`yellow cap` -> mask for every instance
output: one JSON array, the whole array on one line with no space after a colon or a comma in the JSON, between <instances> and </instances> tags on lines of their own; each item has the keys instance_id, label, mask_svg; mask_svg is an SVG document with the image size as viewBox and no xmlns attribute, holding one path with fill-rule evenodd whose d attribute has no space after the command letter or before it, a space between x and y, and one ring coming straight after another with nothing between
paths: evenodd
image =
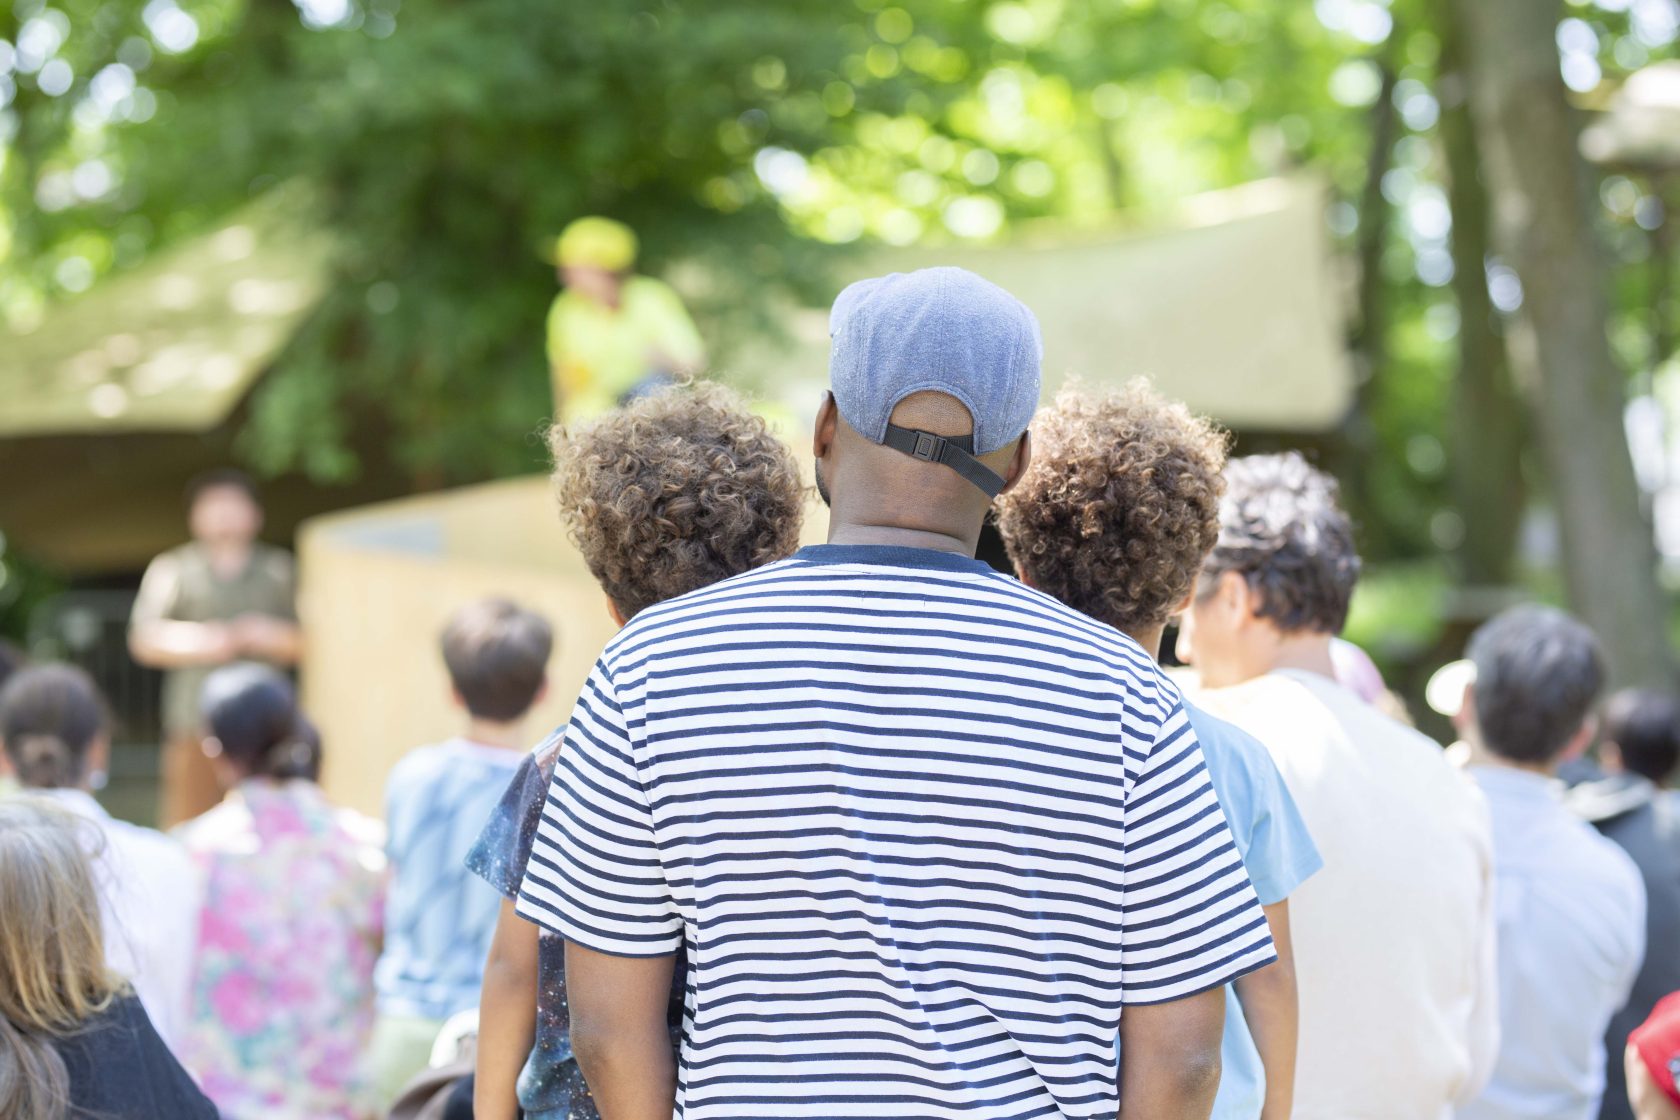
<instances>
[{"instance_id":1,"label":"yellow cap","mask_svg":"<svg viewBox=\"0 0 1680 1120\"><path fill-rule=\"evenodd\" d=\"M634 262L638 246L636 235L627 225L605 217L590 216L574 220L564 230L555 243L555 261L562 266L599 268L616 272L628 269Z\"/></svg>"}]
</instances>

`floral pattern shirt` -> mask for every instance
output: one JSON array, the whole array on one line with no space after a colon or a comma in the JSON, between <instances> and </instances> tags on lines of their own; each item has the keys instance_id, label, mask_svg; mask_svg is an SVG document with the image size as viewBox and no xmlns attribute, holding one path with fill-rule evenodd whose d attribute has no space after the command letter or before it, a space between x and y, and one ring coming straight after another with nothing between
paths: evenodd
<instances>
[{"instance_id":1,"label":"floral pattern shirt","mask_svg":"<svg viewBox=\"0 0 1680 1120\"><path fill-rule=\"evenodd\" d=\"M203 874L205 889L188 1031L180 1056L228 1120L357 1120L370 1114L363 1063L374 1014L373 971L382 939L385 869L380 826L362 816L331 806L315 784L254 779L242 783L216 808L181 827L177 833Z\"/></svg>"}]
</instances>

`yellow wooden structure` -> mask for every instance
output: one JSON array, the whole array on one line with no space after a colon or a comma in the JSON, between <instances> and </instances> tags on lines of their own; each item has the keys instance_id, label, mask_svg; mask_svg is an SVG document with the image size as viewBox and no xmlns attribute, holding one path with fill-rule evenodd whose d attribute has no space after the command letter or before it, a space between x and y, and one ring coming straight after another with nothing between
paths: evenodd
<instances>
[{"instance_id":1,"label":"yellow wooden structure","mask_svg":"<svg viewBox=\"0 0 1680 1120\"><path fill-rule=\"evenodd\" d=\"M297 541L302 575L300 607L307 638L302 702L322 729L325 754L324 785L338 802L381 816L385 776L407 750L457 734L466 718L454 705L439 651L440 633L454 610L481 596L504 595L546 616L557 631L548 693L527 722L532 744L564 720L593 662L615 629L601 591L559 524L547 478L533 477L480 485L323 516L306 523ZM826 533L826 513L814 499L806 510L803 540L822 540Z\"/></svg>"}]
</instances>

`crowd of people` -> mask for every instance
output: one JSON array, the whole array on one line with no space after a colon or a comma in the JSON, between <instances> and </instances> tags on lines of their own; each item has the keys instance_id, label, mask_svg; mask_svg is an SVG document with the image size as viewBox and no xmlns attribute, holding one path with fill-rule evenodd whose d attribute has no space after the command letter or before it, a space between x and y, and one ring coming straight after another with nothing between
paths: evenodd
<instances>
[{"instance_id":1,"label":"crowd of people","mask_svg":"<svg viewBox=\"0 0 1680 1120\"><path fill-rule=\"evenodd\" d=\"M248 548L218 569L184 549L148 579L136 612L136 651L199 676L176 728L220 793L163 834L114 821L94 799L109 753L109 715L87 674L62 663L20 667L0 690L4 769L23 794L0 802L0 1120L222 1116L234 1120L916 1117L1304 1120L1680 1120L1680 803L1662 787L1680 759L1680 704L1661 694L1607 692L1597 639L1564 611L1531 604L1495 616L1472 637L1451 753L1397 717L1370 664L1338 640L1361 567L1334 482L1294 452L1229 460L1226 434L1140 381L1118 392L1068 388L1041 410L1037 319L1006 292L960 269L940 268L853 284L832 309L831 386L815 421L816 484L831 514L827 544L798 548L804 493L794 456L734 394L712 383L656 388L552 435L560 513L619 625L562 726L533 748L526 717L548 688L551 622L499 598L462 605L440 642L462 723L455 739L413 750L390 775L382 824L332 805L316 783L324 746L283 671L297 653L283 562ZM256 501L247 483L224 474L195 490L194 534L250 542ZM994 515L1013 571L974 559L983 524ZM1175 618L1178 666L1160 663Z\"/></svg>"}]
</instances>

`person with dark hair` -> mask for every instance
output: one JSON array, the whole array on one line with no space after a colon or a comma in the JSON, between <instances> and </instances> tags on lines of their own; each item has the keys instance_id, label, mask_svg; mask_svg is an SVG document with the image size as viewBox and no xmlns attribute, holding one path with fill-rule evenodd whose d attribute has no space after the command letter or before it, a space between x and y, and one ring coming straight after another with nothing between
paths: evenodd
<instances>
[{"instance_id":1,"label":"person with dark hair","mask_svg":"<svg viewBox=\"0 0 1680 1120\"><path fill-rule=\"evenodd\" d=\"M373 969L381 943L385 868L379 825L328 803L310 777L319 766L319 744L312 723L299 711L292 684L268 666L241 664L217 670L206 680L202 697L203 748L227 794L220 805L176 830L206 881L192 991L191 1024L180 1054L228 1120L363 1120L370 1106L364 1058L374 1015Z\"/></svg>"},{"instance_id":2,"label":"person with dark hair","mask_svg":"<svg viewBox=\"0 0 1680 1120\"><path fill-rule=\"evenodd\" d=\"M103 915L105 954L110 967L132 985L161 1037L176 1042L185 1026L200 895L200 880L180 844L163 834L113 818L92 794L103 785L109 757L109 720L105 703L92 679L79 667L54 663L23 669L9 679L0 693L0 770L10 774L24 791L47 799L86 822L96 886Z\"/></svg>"},{"instance_id":3,"label":"person with dark hair","mask_svg":"<svg viewBox=\"0 0 1680 1120\"><path fill-rule=\"evenodd\" d=\"M199 746L197 703L206 675L216 667L249 660L287 669L300 659L302 643L296 617L294 566L290 553L258 541L264 515L253 481L244 473L223 468L194 477L186 490L191 541L156 557L145 572L130 616L129 651L138 663L164 671L162 787L159 820L167 828L208 810L220 797L215 778Z\"/></svg>"},{"instance_id":4,"label":"person with dark hair","mask_svg":"<svg viewBox=\"0 0 1680 1120\"><path fill-rule=\"evenodd\" d=\"M606 595L609 614L621 625L655 604L788 557L797 546L805 499L794 455L736 393L713 382L658 391L587 423L550 432L560 519ZM600 1116L571 1051L563 939L519 915L514 909L540 825L561 742L556 732L527 756L469 855L467 865L504 897L484 978L473 1102L477 1120L596 1120ZM680 1011L682 997L680 969L673 991Z\"/></svg>"},{"instance_id":5,"label":"person with dark hair","mask_svg":"<svg viewBox=\"0 0 1680 1120\"><path fill-rule=\"evenodd\" d=\"M1096 394L1068 388L1034 419L1035 455L1023 482L999 498L998 527L1021 580L1130 636L1147 652L1157 657L1166 623L1183 609L1203 560L1217 539L1227 438L1218 428L1138 380L1119 392ZM1286 1120L1292 1112L1298 1021L1288 897L1324 864L1266 747L1239 729L1186 703L1190 724L1203 750L1211 780L1266 915L1279 960L1239 979L1228 989L1221 1077L1212 1120Z\"/></svg>"},{"instance_id":6,"label":"person with dark hair","mask_svg":"<svg viewBox=\"0 0 1680 1120\"><path fill-rule=\"evenodd\" d=\"M373 1040L371 1067L380 1106L389 1106L412 1077L425 1068L438 1035L448 1018L476 1006L501 902L499 894L467 870L464 860L526 755L525 716L545 694L553 634L548 621L506 599L477 600L456 612L442 634L441 647L455 701L465 712L465 726L460 737L410 752L391 772L385 790L388 859L392 874L385 919L385 947L375 972L379 1013Z\"/></svg>"},{"instance_id":7,"label":"person with dark hair","mask_svg":"<svg viewBox=\"0 0 1680 1120\"><path fill-rule=\"evenodd\" d=\"M1680 758L1680 702L1665 693L1631 688L1614 694L1605 704L1597 767L1585 766L1584 779L1567 792L1569 807L1627 853L1639 870L1646 892L1646 946L1668 946L1680 941L1680 794L1663 788ZM1602 1120L1633 1120L1627 1067L1614 1059L1633 1031L1669 993L1680 990L1680 953L1647 950L1626 1004L1612 1016L1606 1033L1607 1060L1605 1092L1599 1115Z\"/></svg>"},{"instance_id":8,"label":"person with dark hair","mask_svg":"<svg viewBox=\"0 0 1680 1120\"><path fill-rule=\"evenodd\" d=\"M1680 757L1680 702L1666 694L1640 688L1616 692L1604 705L1598 769L1587 767L1588 777L1567 791L1568 806L1626 852L1639 869L1646 891L1646 945L1655 947L1680 945L1680 793L1662 789ZM1647 951L1627 1002L1610 1020L1606 1040L1608 1058L1601 1120L1633 1120L1623 1065L1615 1060L1630 1034L1665 996L1680 989L1680 952Z\"/></svg>"},{"instance_id":9,"label":"person with dark hair","mask_svg":"<svg viewBox=\"0 0 1680 1120\"><path fill-rule=\"evenodd\" d=\"M1264 916L1225 822L1175 687L1133 641L974 558L992 500L1026 473L1043 354L1036 317L1007 292L960 268L935 268L861 281L842 291L831 312L831 386L813 425L818 491L830 502L829 543L641 610L603 650L564 730L552 787L519 895L518 912L564 937L572 1048L603 1114L615 1120L722 1120L758 1116L915 1116L923 1120L992 1120L1031 1116L1204 1117L1217 1089L1225 983L1276 960ZM688 961L681 1062L672 1062L665 1011L679 949Z\"/></svg>"},{"instance_id":10,"label":"person with dark hair","mask_svg":"<svg viewBox=\"0 0 1680 1120\"><path fill-rule=\"evenodd\" d=\"M105 950L106 931L96 870L87 853L89 823L41 798L26 796L0 801L0 1118L21 1120L217 1120L217 1112L170 1051L125 979L110 967Z\"/></svg>"},{"instance_id":11,"label":"person with dark hair","mask_svg":"<svg viewBox=\"0 0 1680 1120\"><path fill-rule=\"evenodd\" d=\"M1217 536L1182 620L1178 652L1201 676L1197 702L1262 741L1276 763L1326 864L1289 898L1299 997L1300 1033L1294 1116L1301 1120L1416 1120L1441 1117L1480 1090L1497 1050L1491 835L1486 806L1475 787L1450 767L1437 744L1366 703L1338 681L1330 643L1345 620L1360 567L1350 522L1337 503L1335 483L1295 453L1239 458L1229 465Z\"/></svg>"},{"instance_id":12,"label":"person with dark hair","mask_svg":"<svg viewBox=\"0 0 1680 1120\"><path fill-rule=\"evenodd\" d=\"M1470 748L1470 771L1491 805L1499 903L1498 962L1502 1036L1498 1061L1483 1094L1457 1111L1460 1120L1510 1120L1538 1116L1563 1120L1588 1120L1597 1115L1606 1082L1605 1032L1610 1018L1626 1001L1645 949L1645 894L1638 870L1626 854L1568 811L1555 778L1559 764L1582 755L1597 734L1593 712L1605 680L1600 643L1584 625L1554 607L1522 606L1505 611L1476 630L1466 651L1475 673L1455 723Z\"/></svg>"}]
</instances>

